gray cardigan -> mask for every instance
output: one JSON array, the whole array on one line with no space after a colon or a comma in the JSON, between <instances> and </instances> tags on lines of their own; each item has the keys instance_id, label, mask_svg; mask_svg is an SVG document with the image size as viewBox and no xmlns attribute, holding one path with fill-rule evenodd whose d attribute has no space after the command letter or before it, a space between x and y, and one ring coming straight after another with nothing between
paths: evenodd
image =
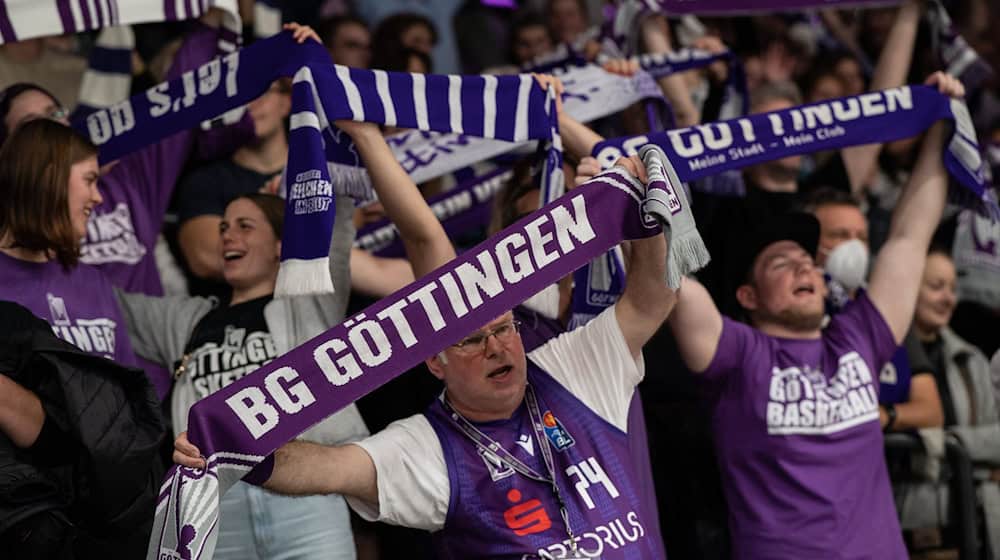
<instances>
[{"instance_id":1,"label":"gray cardigan","mask_svg":"<svg viewBox=\"0 0 1000 560\"><path fill-rule=\"evenodd\" d=\"M335 226L330 245L329 260L331 277L336 291L332 294L274 299L265 306L263 315L280 356L344 320L350 288L350 254L355 235L352 219L355 204L347 197L339 197L337 201ZM207 298L186 296L155 297L118 291L118 297L134 350L139 355L172 370L173 364L181 358L198 322L214 307L215 301ZM334 444L357 440L367 436L368 431L356 407L352 404L305 432L301 438L326 444ZM174 382L171 399L171 413L175 435L187 429L187 413L196 400L191 377L183 375Z\"/></svg>"}]
</instances>

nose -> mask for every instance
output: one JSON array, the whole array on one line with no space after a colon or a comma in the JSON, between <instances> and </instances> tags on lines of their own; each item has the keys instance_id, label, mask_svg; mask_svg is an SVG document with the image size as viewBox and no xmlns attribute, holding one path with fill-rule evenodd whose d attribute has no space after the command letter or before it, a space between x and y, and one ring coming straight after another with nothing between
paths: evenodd
<instances>
[{"instance_id":1,"label":"nose","mask_svg":"<svg viewBox=\"0 0 1000 560\"><path fill-rule=\"evenodd\" d=\"M485 348L485 354L487 358L495 357L503 351L504 347L495 334L489 332L484 340Z\"/></svg>"},{"instance_id":2,"label":"nose","mask_svg":"<svg viewBox=\"0 0 1000 560\"><path fill-rule=\"evenodd\" d=\"M96 182L92 185L91 194L91 201L96 205L103 203L103 197L101 194Z\"/></svg>"}]
</instances>

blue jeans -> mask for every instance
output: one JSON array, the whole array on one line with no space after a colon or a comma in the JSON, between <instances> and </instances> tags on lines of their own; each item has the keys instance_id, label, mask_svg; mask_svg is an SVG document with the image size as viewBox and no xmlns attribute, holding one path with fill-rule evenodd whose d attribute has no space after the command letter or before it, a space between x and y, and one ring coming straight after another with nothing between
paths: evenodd
<instances>
[{"instance_id":1,"label":"blue jeans","mask_svg":"<svg viewBox=\"0 0 1000 560\"><path fill-rule=\"evenodd\" d=\"M238 482L221 498L218 540L214 556L217 560L355 560L356 552L347 505L343 497L336 495L297 497L282 496L243 482Z\"/></svg>"}]
</instances>

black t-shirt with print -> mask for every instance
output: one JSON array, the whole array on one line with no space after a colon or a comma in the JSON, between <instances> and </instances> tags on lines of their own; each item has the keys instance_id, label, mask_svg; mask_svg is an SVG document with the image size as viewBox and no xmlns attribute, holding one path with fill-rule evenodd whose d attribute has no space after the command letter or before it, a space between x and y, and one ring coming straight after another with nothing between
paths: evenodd
<instances>
[{"instance_id":1,"label":"black t-shirt with print","mask_svg":"<svg viewBox=\"0 0 1000 560\"><path fill-rule=\"evenodd\" d=\"M271 294L234 305L214 309L199 321L185 349L186 361L186 374L191 376L197 396L202 399L271 361L278 354L264 317L264 308L272 299Z\"/></svg>"}]
</instances>

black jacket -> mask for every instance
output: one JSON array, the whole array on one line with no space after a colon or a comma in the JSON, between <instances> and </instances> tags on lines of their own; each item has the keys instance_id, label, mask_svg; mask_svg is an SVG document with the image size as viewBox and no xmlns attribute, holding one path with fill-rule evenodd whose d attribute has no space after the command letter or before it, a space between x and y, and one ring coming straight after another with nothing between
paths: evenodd
<instances>
[{"instance_id":1,"label":"black jacket","mask_svg":"<svg viewBox=\"0 0 1000 560\"><path fill-rule=\"evenodd\" d=\"M153 388L142 371L121 366L109 360L87 354L54 336L49 325L18 305L0 301L0 371L40 397L47 418L37 442L30 449L19 449L0 431L0 557L73 559L86 558L140 558L145 555L157 494L164 470L158 449L165 435L164 423Z\"/></svg>"}]
</instances>

